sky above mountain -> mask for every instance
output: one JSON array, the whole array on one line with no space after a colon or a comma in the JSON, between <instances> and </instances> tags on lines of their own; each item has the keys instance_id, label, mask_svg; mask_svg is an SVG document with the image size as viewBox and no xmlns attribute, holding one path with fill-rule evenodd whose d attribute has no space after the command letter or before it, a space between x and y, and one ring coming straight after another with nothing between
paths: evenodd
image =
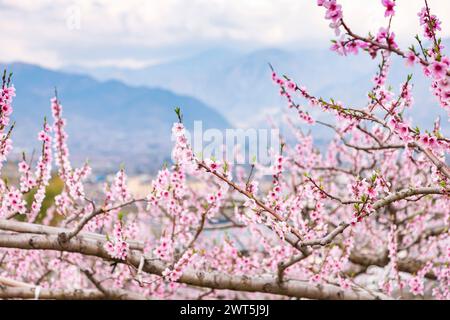
<instances>
[{"instance_id":1,"label":"sky above mountain","mask_svg":"<svg viewBox=\"0 0 450 320\"><path fill-rule=\"evenodd\" d=\"M0 61L23 61L55 68L66 65L101 66L116 66L138 68L185 57L219 46L248 52L267 47L296 50L302 48L326 48L334 34L328 27L328 23L323 17L325 11L317 7L315 0L188 0L132 0L122 1L100 0L0 0L0 27L2 31L2 44L7 50L0 50ZM341 0L346 18L358 33L376 32L379 27L386 24L383 8L378 0L365 1ZM392 25L401 44L408 45L416 33L421 33L416 14L423 5L423 0L397 0L397 12ZM429 0L430 6L442 21L450 21L450 0ZM450 28L444 24L441 34L444 38L450 36Z\"/></svg>"}]
</instances>

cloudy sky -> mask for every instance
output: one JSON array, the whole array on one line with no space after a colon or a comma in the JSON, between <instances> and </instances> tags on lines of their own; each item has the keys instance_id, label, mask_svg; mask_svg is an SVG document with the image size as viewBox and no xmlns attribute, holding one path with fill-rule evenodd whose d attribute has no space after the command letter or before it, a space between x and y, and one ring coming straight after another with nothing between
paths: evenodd
<instances>
[{"instance_id":1,"label":"cloudy sky","mask_svg":"<svg viewBox=\"0 0 450 320\"><path fill-rule=\"evenodd\" d=\"M0 52L0 62L25 61L55 68L76 64L86 66L107 65L139 67L193 54L216 47L226 47L243 50L250 50L267 47L275 47L295 50L304 47L328 47L332 32L323 18L324 10L316 6L316 0L128 0L0 0L0 24L2 48ZM340 0L346 18L357 32L364 33L370 30L376 32L381 25L386 24L380 0ZM423 0L397 0L397 14L393 22L393 27L402 44L407 45L420 30L416 15L423 4ZM450 0L428 0L432 9L443 22L450 21ZM441 35L445 37L450 37L450 26L444 23Z\"/></svg>"}]
</instances>

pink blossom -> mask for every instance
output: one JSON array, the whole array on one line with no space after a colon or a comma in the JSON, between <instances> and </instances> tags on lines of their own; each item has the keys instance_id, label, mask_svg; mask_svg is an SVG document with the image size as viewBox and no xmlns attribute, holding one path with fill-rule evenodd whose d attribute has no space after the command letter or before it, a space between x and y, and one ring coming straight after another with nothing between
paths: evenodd
<instances>
[{"instance_id":1,"label":"pink blossom","mask_svg":"<svg viewBox=\"0 0 450 320\"><path fill-rule=\"evenodd\" d=\"M88 270L108 292L128 292L134 295L156 299L227 299L248 298L252 299L299 298L321 298L340 291L340 297L374 298L383 294L396 299L409 292L422 298L450 299L450 249L448 233L450 206L447 189L450 184L445 166L450 144L446 137L447 119L443 117L423 128L419 127L413 107L413 81L409 76L396 91L388 79L391 55L402 55L402 49L394 50L394 34L383 28L377 37L354 36L348 31L332 46L343 56L367 52L372 58L381 57L368 98L367 105L352 106L339 101L339 97L321 97L298 82L280 78L274 70L271 77L288 106L282 123L270 122L270 126L288 130L281 153L271 152L272 164L251 163L251 167L208 159L203 162L194 157L184 125L178 122L171 127L174 139L172 164L164 165L157 173L141 179L147 182L143 196L128 188L126 172L121 168L108 182L98 184L86 180L91 170L87 164L79 168L71 168L62 107L56 98L52 100L53 125L46 123L38 134L39 152L37 158L6 159L12 144L9 126L14 91L8 83L3 83L0 100L0 161L13 160L0 180L0 217L7 228L3 232L8 246L0 248L2 278L40 286L70 294L76 285L76 296L89 297L95 286L79 271ZM450 83L445 73L437 78L432 65L438 61L447 72L450 62L436 33L437 18L426 11L421 11L421 23L432 41L422 41L427 56L409 51L405 58L420 64L431 78L432 93L441 107L449 111ZM317 141L304 122L313 124L312 114L325 121L316 124L331 126L335 134L329 142ZM327 10L328 23L337 30L342 26L341 9L335 0L318 0L318 4ZM63 181L51 207L44 206L52 173ZM279 288L281 265L297 256L299 246L304 256L284 271L284 279L294 279L284 291ZM355 269L359 274L353 287L354 255L369 261L385 260L380 266ZM191 286L193 279L214 279L214 286L224 290L212 290L201 281ZM419 270L403 267L409 260L425 265ZM367 283L371 292L359 288L359 279L366 279L380 287ZM81 227L81 231L66 244L63 236ZM269 284L276 296L259 287L262 278ZM386 11L393 10L394 1L382 1ZM28 224L14 218L24 213ZM53 156L57 166L56 172L51 167ZM17 292L5 289L2 295ZM100 289L94 295L104 298Z\"/></svg>"},{"instance_id":2,"label":"pink blossom","mask_svg":"<svg viewBox=\"0 0 450 320\"><path fill-rule=\"evenodd\" d=\"M113 234L110 239L106 242L104 247L108 254L113 258L121 260L125 260L128 254L129 250L129 245L124 239L122 228L122 224L119 220L114 226Z\"/></svg>"},{"instance_id":3,"label":"pink blossom","mask_svg":"<svg viewBox=\"0 0 450 320\"><path fill-rule=\"evenodd\" d=\"M411 66L413 66L417 59L416 55L413 52L409 51L406 55L406 65Z\"/></svg>"},{"instance_id":4,"label":"pink blossom","mask_svg":"<svg viewBox=\"0 0 450 320\"><path fill-rule=\"evenodd\" d=\"M255 201L253 200L255 199L248 199L244 202L244 206L247 207L249 207L251 209L256 209L257 207L257 205Z\"/></svg>"},{"instance_id":5,"label":"pink blossom","mask_svg":"<svg viewBox=\"0 0 450 320\"><path fill-rule=\"evenodd\" d=\"M177 137L183 136L185 133L185 129L183 124L181 123L174 123L173 127L172 128L172 133Z\"/></svg>"},{"instance_id":6,"label":"pink blossom","mask_svg":"<svg viewBox=\"0 0 450 320\"><path fill-rule=\"evenodd\" d=\"M441 62L437 61L436 61L432 63L430 67L431 75L436 79L441 79L445 77L446 77L447 69L448 69L447 65Z\"/></svg>"},{"instance_id":7,"label":"pink blossom","mask_svg":"<svg viewBox=\"0 0 450 320\"><path fill-rule=\"evenodd\" d=\"M296 85L295 82L292 81L288 81L287 84L287 88L292 91L294 91L296 89Z\"/></svg>"},{"instance_id":8,"label":"pink blossom","mask_svg":"<svg viewBox=\"0 0 450 320\"><path fill-rule=\"evenodd\" d=\"M420 19L420 24L423 26L424 30L424 36L429 39L432 39L436 32L441 30L441 23L438 18L434 15L429 15L426 7L423 7L419 13L418 14L418 15Z\"/></svg>"},{"instance_id":9,"label":"pink blossom","mask_svg":"<svg viewBox=\"0 0 450 320\"><path fill-rule=\"evenodd\" d=\"M395 13L394 6L395 8L395 1L391 0L382 0L382 5L386 8L385 13L385 17L390 17L394 15Z\"/></svg>"},{"instance_id":10,"label":"pink blossom","mask_svg":"<svg viewBox=\"0 0 450 320\"><path fill-rule=\"evenodd\" d=\"M17 213L21 214L25 214L26 210L26 204L24 200L20 191L13 187L3 197L0 203L1 204L0 211L0 216L7 217L13 214Z\"/></svg>"},{"instance_id":11,"label":"pink blossom","mask_svg":"<svg viewBox=\"0 0 450 320\"><path fill-rule=\"evenodd\" d=\"M183 254L183 255L180 259L174 266L171 270L171 268L166 268L162 273L164 279L168 281L173 282L177 281L182 275L183 271L189 264L196 254L194 251L190 250Z\"/></svg>"},{"instance_id":12,"label":"pink blossom","mask_svg":"<svg viewBox=\"0 0 450 320\"><path fill-rule=\"evenodd\" d=\"M330 27L335 30L336 36L340 33L339 29L341 25L341 20L343 16L342 9L341 5L337 4L336 0L320 0L316 2L318 6L322 6L327 9L325 17L326 19L331 20Z\"/></svg>"},{"instance_id":13,"label":"pink blossom","mask_svg":"<svg viewBox=\"0 0 450 320\"><path fill-rule=\"evenodd\" d=\"M221 163L219 161L211 159L206 159L204 162L209 168L212 172L216 172L220 170L221 166Z\"/></svg>"}]
</instances>

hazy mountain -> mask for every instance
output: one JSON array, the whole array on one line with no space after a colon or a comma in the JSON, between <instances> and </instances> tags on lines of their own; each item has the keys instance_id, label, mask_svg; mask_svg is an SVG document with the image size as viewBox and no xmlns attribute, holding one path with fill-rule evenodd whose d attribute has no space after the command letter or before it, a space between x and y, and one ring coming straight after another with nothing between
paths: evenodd
<instances>
[{"instance_id":1,"label":"hazy mountain","mask_svg":"<svg viewBox=\"0 0 450 320\"><path fill-rule=\"evenodd\" d=\"M277 87L272 84L268 62L272 64L278 73L290 76L309 89L314 94L325 98L334 97L351 106L360 107L366 103L366 95L372 84L371 80L376 72L379 59L372 60L368 55L362 54L355 56L341 57L325 48L314 50L303 50L296 52L274 49L261 50L244 54L227 50L211 50L192 57L141 69L100 68L84 69L76 67L76 71L88 73L100 79L119 79L129 84L165 87L173 91L198 97L221 112L236 126L260 126L265 114L286 107L285 101L279 97ZM429 127L438 114L444 114L438 106L429 91L430 81L422 75L421 69L404 68L404 62L393 56L393 63L389 78L395 92L399 92L401 83L405 80L408 73L413 73L414 94L416 106L413 110L420 125ZM450 45L448 39L444 44ZM68 69L75 70L74 66Z\"/></svg>"},{"instance_id":2,"label":"hazy mountain","mask_svg":"<svg viewBox=\"0 0 450 320\"><path fill-rule=\"evenodd\" d=\"M194 120L202 120L204 128L225 128L230 126L219 113L197 99L188 96L176 94L167 90L144 87L131 87L115 80L100 82L91 77L50 70L33 65L17 63L7 65L0 65L1 69L6 68L14 73L13 82L17 91L17 96L14 102L14 112L12 117L17 123L13 135L15 151L28 150L40 148L36 138L45 117L50 118L50 99L54 94L54 88L57 87L58 95L64 107L64 115L68 121L69 144L72 152L72 159L79 163L87 158L96 166L106 170L117 167L122 162L132 171L148 171L162 165L163 161L170 156L171 140L170 126L177 119L173 110L176 105L182 107L185 122L188 127L192 126Z\"/></svg>"}]
</instances>

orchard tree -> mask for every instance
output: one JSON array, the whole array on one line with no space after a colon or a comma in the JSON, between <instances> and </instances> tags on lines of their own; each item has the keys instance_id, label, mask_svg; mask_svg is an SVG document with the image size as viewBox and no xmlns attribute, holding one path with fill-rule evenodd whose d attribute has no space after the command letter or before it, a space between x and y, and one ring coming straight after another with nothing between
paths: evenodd
<instances>
[{"instance_id":1,"label":"orchard tree","mask_svg":"<svg viewBox=\"0 0 450 320\"><path fill-rule=\"evenodd\" d=\"M303 121L308 125L323 125L335 131L335 136L322 153L314 144L312 136L304 133L290 121L288 122L296 138L296 144L285 144L268 169L258 162L245 167L226 160L206 159L194 154L187 138L181 112L177 109L178 120L172 130L175 137L172 166L161 169L148 187L148 196L139 199L128 190L125 169L119 170L111 183L105 183L102 195L88 189L86 182L91 173L88 164L76 169L70 163L62 106L57 97L51 100L53 119L45 122L38 136L42 149L37 163L25 157L18 164L19 181L15 184L5 179L0 180L0 298L83 299L250 299L254 298L275 299L299 298L318 299L376 299L421 298L450 299L450 249L449 226L450 204L450 169L445 159L450 150L450 140L444 137L439 118L426 131L405 115L415 108L443 108L450 116L450 59L445 55L439 34L441 23L426 1L418 16L423 33L409 49L400 49L390 25L395 16L395 0L381 0L385 10L386 26L366 36L360 35L348 26L337 0L318 0L317 4L325 10L325 17L337 34L331 49L344 56L361 52L381 60L365 105L353 108L332 99L327 100L317 97L298 82L273 70L272 79L289 106L291 119ZM386 84L392 55L402 57L406 65L418 64L429 79L435 104L429 106L415 105L411 93L413 79L409 75L396 93ZM5 73L0 100L0 161L3 166L12 148L13 125L10 121L15 90ZM52 174L52 162L64 186L53 206L44 210L43 204ZM334 120L329 123L316 121L308 110L315 109L329 114ZM267 171L271 177L269 183L263 183Z\"/></svg>"}]
</instances>

